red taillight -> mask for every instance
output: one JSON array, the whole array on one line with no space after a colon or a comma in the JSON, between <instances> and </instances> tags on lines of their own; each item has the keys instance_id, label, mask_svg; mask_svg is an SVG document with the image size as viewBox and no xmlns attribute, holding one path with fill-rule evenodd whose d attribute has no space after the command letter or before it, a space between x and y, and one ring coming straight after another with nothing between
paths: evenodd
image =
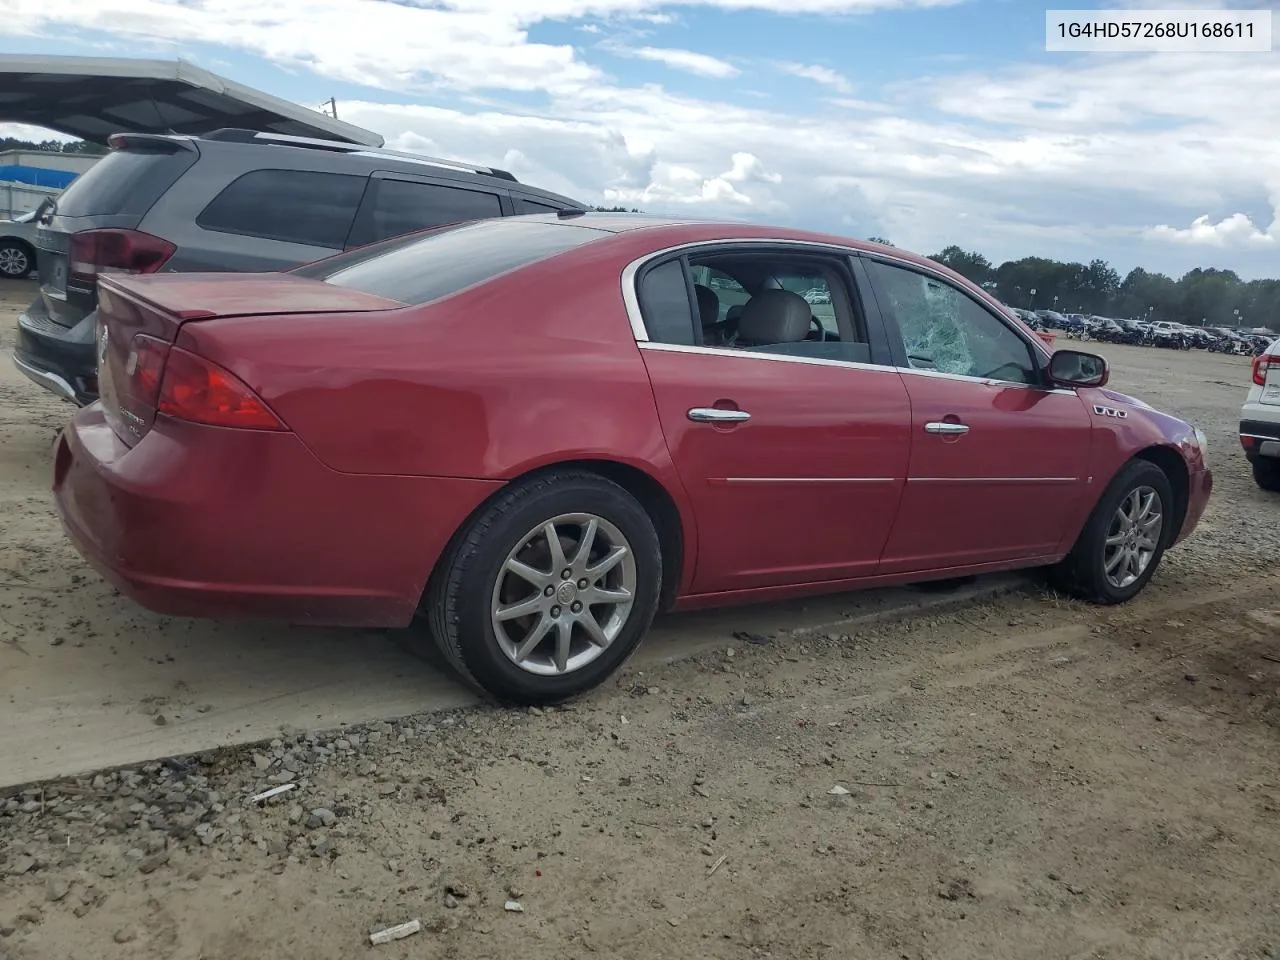
<instances>
[{"instance_id":1,"label":"red taillight","mask_svg":"<svg viewBox=\"0 0 1280 960\"><path fill-rule=\"evenodd\" d=\"M1280 355L1264 353L1254 358L1252 365L1252 380L1255 385L1265 386L1268 367L1275 367L1280 368Z\"/></svg>"},{"instance_id":2,"label":"red taillight","mask_svg":"<svg viewBox=\"0 0 1280 960\"><path fill-rule=\"evenodd\" d=\"M129 357L126 364L126 373L130 378L131 391L134 397L149 407L155 408L159 395L161 380L170 346L167 342L144 334L134 336Z\"/></svg>"},{"instance_id":3,"label":"red taillight","mask_svg":"<svg viewBox=\"0 0 1280 960\"><path fill-rule=\"evenodd\" d=\"M146 274L158 271L176 250L175 246L164 239L136 230L122 229L95 229L78 232L71 236L69 254L69 277L85 283L94 283L99 274L110 273Z\"/></svg>"},{"instance_id":4,"label":"red taillight","mask_svg":"<svg viewBox=\"0 0 1280 960\"><path fill-rule=\"evenodd\" d=\"M163 371L158 406L160 412L176 418L210 425L265 430L285 430L285 426L252 390L234 375L208 360L174 346L170 351Z\"/></svg>"}]
</instances>

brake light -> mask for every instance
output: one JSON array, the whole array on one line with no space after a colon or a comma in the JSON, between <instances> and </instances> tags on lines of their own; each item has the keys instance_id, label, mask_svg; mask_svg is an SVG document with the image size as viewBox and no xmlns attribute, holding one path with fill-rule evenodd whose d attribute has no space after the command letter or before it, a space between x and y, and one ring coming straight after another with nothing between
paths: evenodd
<instances>
[{"instance_id":1,"label":"brake light","mask_svg":"<svg viewBox=\"0 0 1280 960\"><path fill-rule=\"evenodd\" d=\"M1280 355L1262 354L1255 357L1252 364L1252 380L1255 385L1263 386L1266 384L1267 370L1269 366L1280 367Z\"/></svg>"},{"instance_id":2,"label":"brake light","mask_svg":"<svg viewBox=\"0 0 1280 960\"><path fill-rule=\"evenodd\" d=\"M85 283L92 283L103 273L148 274L158 271L176 250L175 246L164 239L136 230L111 228L80 231L71 236L69 254L69 277Z\"/></svg>"},{"instance_id":3,"label":"brake light","mask_svg":"<svg viewBox=\"0 0 1280 960\"><path fill-rule=\"evenodd\" d=\"M134 336L129 357L126 364L126 373L130 378L130 387L132 395L139 401L154 409L159 395L162 375L170 347L167 342L144 334Z\"/></svg>"},{"instance_id":4,"label":"brake light","mask_svg":"<svg viewBox=\"0 0 1280 960\"><path fill-rule=\"evenodd\" d=\"M175 346L170 350L161 381L158 409L162 413L179 419L217 426L279 431L286 429L283 423L249 387L228 371L206 359Z\"/></svg>"}]
</instances>

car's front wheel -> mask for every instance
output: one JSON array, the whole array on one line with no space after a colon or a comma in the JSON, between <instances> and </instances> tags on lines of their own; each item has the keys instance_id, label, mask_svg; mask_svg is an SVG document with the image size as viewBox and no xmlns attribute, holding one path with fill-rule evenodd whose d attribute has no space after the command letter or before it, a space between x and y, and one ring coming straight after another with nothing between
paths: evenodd
<instances>
[{"instance_id":1,"label":"car's front wheel","mask_svg":"<svg viewBox=\"0 0 1280 960\"><path fill-rule=\"evenodd\" d=\"M1142 590L1158 568L1172 531L1174 498L1169 478L1156 464L1138 458L1126 465L1105 489L1068 556L1050 572L1055 586L1078 598L1101 604L1125 603Z\"/></svg>"},{"instance_id":2,"label":"car's front wheel","mask_svg":"<svg viewBox=\"0 0 1280 960\"><path fill-rule=\"evenodd\" d=\"M1280 492L1280 459L1273 457L1265 457L1259 456L1252 460L1252 473L1257 486L1263 490L1270 492Z\"/></svg>"},{"instance_id":3,"label":"car's front wheel","mask_svg":"<svg viewBox=\"0 0 1280 960\"><path fill-rule=\"evenodd\" d=\"M9 279L23 279L30 275L34 267L34 256L28 247L22 243L11 240L0 242L0 276Z\"/></svg>"},{"instance_id":4,"label":"car's front wheel","mask_svg":"<svg viewBox=\"0 0 1280 960\"><path fill-rule=\"evenodd\" d=\"M454 543L428 589L427 612L434 641L452 665L498 699L532 705L558 702L591 689L611 675L640 643L657 609L662 576L662 554L654 524L641 504L622 487L598 475L577 471L554 471L516 483L480 513Z\"/></svg>"}]
</instances>

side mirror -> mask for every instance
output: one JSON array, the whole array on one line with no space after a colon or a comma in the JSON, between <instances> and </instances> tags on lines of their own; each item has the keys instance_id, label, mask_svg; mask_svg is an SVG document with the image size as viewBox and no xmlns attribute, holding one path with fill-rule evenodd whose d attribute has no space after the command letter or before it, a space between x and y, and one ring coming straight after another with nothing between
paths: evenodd
<instances>
[{"instance_id":1,"label":"side mirror","mask_svg":"<svg viewBox=\"0 0 1280 960\"><path fill-rule=\"evenodd\" d=\"M1055 384L1068 387L1102 387L1109 381L1109 365L1106 359L1098 355L1067 349L1060 349L1052 354L1049 365L1049 377Z\"/></svg>"}]
</instances>

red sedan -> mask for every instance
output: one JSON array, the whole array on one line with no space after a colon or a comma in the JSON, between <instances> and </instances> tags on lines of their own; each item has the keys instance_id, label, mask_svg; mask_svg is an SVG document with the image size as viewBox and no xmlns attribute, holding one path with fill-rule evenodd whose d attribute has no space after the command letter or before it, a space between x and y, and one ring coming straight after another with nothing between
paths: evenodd
<instances>
[{"instance_id":1,"label":"red sedan","mask_svg":"<svg viewBox=\"0 0 1280 960\"><path fill-rule=\"evenodd\" d=\"M447 657L494 696L527 703L556 701L598 685L636 648L657 610L756 601L1029 567L1049 567L1059 587L1098 603L1126 602L1149 582L1166 549L1193 531L1213 485L1198 429L1107 387L1106 360L1068 349L1054 352L980 289L937 264L882 246L792 230L608 215L542 216L458 224L348 252L285 274L110 276L100 280L100 401L78 412L58 442L53 488L66 530L81 552L110 582L148 608L175 615L267 617L322 624L404 626L420 614Z\"/></svg>"}]
</instances>

